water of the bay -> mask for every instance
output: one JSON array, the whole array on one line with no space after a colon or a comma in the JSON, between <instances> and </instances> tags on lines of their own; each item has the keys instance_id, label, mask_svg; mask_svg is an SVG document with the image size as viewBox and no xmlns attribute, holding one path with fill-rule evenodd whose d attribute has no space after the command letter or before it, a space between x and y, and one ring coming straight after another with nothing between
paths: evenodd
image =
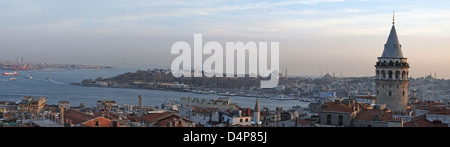
<instances>
[{"instance_id":1,"label":"water of the bay","mask_svg":"<svg viewBox=\"0 0 450 147\"><path fill-rule=\"evenodd\" d=\"M47 104L56 104L60 101L69 101L72 106L79 106L80 103L84 103L89 107L95 107L98 99L108 99L115 100L119 105L126 104L137 105L138 94L143 96L143 105L150 106L160 106L165 100L174 99L178 100L182 97L187 97L205 99L217 99L224 96L209 94L200 94L188 92L166 91L158 90L136 89L115 88L97 87L87 87L72 85L70 83L78 83L87 78L94 79L98 77L102 77L106 78L121 74L128 72L135 72L139 68L115 68L111 69L85 69L63 70L47 70L23 71L19 71L19 76L0 76L0 101L20 101L25 96L47 97ZM274 109L279 106L284 109L288 109L294 106L308 107L308 103L295 100L271 100L263 97L260 101L261 107L266 107L270 109ZM255 105L256 97L247 97L233 96L230 103L236 103L240 106L246 108L253 108ZM15 77L16 81L9 81L10 77ZM25 77L28 75L32 76L32 80ZM1 71L4 72L11 72L9 71Z\"/></svg>"}]
</instances>

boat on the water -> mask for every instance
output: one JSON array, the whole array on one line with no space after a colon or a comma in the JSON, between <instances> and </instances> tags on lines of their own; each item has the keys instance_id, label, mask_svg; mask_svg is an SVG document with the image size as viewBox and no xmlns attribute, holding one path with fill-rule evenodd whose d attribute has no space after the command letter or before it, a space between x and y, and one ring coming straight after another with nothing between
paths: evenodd
<instances>
[{"instance_id":1,"label":"boat on the water","mask_svg":"<svg viewBox=\"0 0 450 147\"><path fill-rule=\"evenodd\" d=\"M270 97L271 100L294 100L294 98L286 96L287 95L279 95L275 97Z\"/></svg>"},{"instance_id":2,"label":"boat on the water","mask_svg":"<svg viewBox=\"0 0 450 147\"><path fill-rule=\"evenodd\" d=\"M306 99L299 99L299 101L304 102L312 102L310 100Z\"/></svg>"},{"instance_id":3,"label":"boat on the water","mask_svg":"<svg viewBox=\"0 0 450 147\"><path fill-rule=\"evenodd\" d=\"M28 75L24 78L29 79L31 79L34 78L30 75Z\"/></svg>"},{"instance_id":4,"label":"boat on the water","mask_svg":"<svg viewBox=\"0 0 450 147\"><path fill-rule=\"evenodd\" d=\"M3 72L2 75L7 75L9 76L14 75L18 75L18 73L14 71L15 72Z\"/></svg>"},{"instance_id":5,"label":"boat on the water","mask_svg":"<svg viewBox=\"0 0 450 147\"><path fill-rule=\"evenodd\" d=\"M10 79L9 77L9 81L15 81L17 79L13 77L11 77Z\"/></svg>"}]
</instances>

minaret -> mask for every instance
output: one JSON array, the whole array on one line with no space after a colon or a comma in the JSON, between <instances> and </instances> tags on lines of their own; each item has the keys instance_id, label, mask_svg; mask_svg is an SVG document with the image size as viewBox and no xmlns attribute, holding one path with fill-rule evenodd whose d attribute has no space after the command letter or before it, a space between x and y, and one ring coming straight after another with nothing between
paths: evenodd
<instances>
[{"instance_id":1,"label":"minaret","mask_svg":"<svg viewBox=\"0 0 450 147\"><path fill-rule=\"evenodd\" d=\"M397 113L405 113L407 110L408 84L409 66L407 59L403 55L401 47L402 47L399 42L395 27L395 17L393 17L393 24L387 41L384 47L384 50L381 57L378 57L378 61L375 66L376 68L376 104L386 104L386 108L389 108L392 112Z\"/></svg>"},{"instance_id":2,"label":"minaret","mask_svg":"<svg viewBox=\"0 0 450 147\"><path fill-rule=\"evenodd\" d=\"M64 128L64 108L65 110L64 105L60 105L59 107L60 113L60 123Z\"/></svg>"},{"instance_id":3,"label":"minaret","mask_svg":"<svg viewBox=\"0 0 450 147\"><path fill-rule=\"evenodd\" d=\"M285 75L285 79L287 79L288 73L286 72L288 72L286 67Z\"/></svg>"},{"instance_id":4,"label":"minaret","mask_svg":"<svg viewBox=\"0 0 450 147\"><path fill-rule=\"evenodd\" d=\"M142 99L143 99L142 95L139 95L138 98L138 108L142 108Z\"/></svg>"},{"instance_id":5,"label":"minaret","mask_svg":"<svg viewBox=\"0 0 450 147\"><path fill-rule=\"evenodd\" d=\"M259 98L257 98L253 114L253 121L252 123L256 124L260 124L260 109Z\"/></svg>"}]
</instances>

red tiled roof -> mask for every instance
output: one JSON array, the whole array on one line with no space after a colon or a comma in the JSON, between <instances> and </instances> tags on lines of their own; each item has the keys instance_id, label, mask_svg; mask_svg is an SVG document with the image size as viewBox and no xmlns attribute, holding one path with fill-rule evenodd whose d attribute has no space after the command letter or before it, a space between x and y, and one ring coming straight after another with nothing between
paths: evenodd
<instances>
[{"instance_id":1,"label":"red tiled roof","mask_svg":"<svg viewBox=\"0 0 450 147\"><path fill-rule=\"evenodd\" d=\"M332 102L328 102L330 103L326 103L327 107L323 109L320 110L320 112L328 111L331 112L352 112L352 108L347 105L343 104L344 103Z\"/></svg>"},{"instance_id":2,"label":"red tiled roof","mask_svg":"<svg viewBox=\"0 0 450 147\"><path fill-rule=\"evenodd\" d=\"M380 117L380 121L390 121L392 117L393 114L391 112L387 112L382 110L372 109L363 109L365 110L361 110L356 117L355 120L373 120L378 116Z\"/></svg>"},{"instance_id":3,"label":"red tiled roof","mask_svg":"<svg viewBox=\"0 0 450 147\"><path fill-rule=\"evenodd\" d=\"M156 121L164 117L167 117L174 114L170 112L164 112L162 113L152 113L140 116L138 119L140 120L144 120L148 122L151 122Z\"/></svg>"},{"instance_id":4,"label":"red tiled roof","mask_svg":"<svg viewBox=\"0 0 450 147\"><path fill-rule=\"evenodd\" d=\"M297 123L303 125L311 125L312 123L310 119L298 119Z\"/></svg>"},{"instance_id":5,"label":"red tiled roof","mask_svg":"<svg viewBox=\"0 0 450 147\"><path fill-rule=\"evenodd\" d=\"M436 122L432 122L426 119L426 115L421 115L421 116L414 118L409 122L404 124L403 126L406 127L448 127L448 124L441 123Z\"/></svg>"},{"instance_id":6,"label":"red tiled roof","mask_svg":"<svg viewBox=\"0 0 450 147\"><path fill-rule=\"evenodd\" d=\"M65 120L69 120L73 123L71 124L80 124L89 120L96 118L96 116L91 115L76 111L70 110L66 111L64 111L64 120L67 121Z\"/></svg>"},{"instance_id":7,"label":"red tiled roof","mask_svg":"<svg viewBox=\"0 0 450 147\"><path fill-rule=\"evenodd\" d=\"M432 114L445 115L450 115L450 109L448 109L444 107L435 107L437 108L432 108L428 109L428 114Z\"/></svg>"},{"instance_id":8,"label":"red tiled roof","mask_svg":"<svg viewBox=\"0 0 450 147\"><path fill-rule=\"evenodd\" d=\"M102 115L103 112L103 117L107 118L108 119L119 119L119 118L118 114L113 113L113 112L108 111L105 111L101 112L95 112L94 115L98 117Z\"/></svg>"},{"instance_id":9,"label":"red tiled roof","mask_svg":"<svg viewBox=\"0 0 450 147\"><path fill-rule=\"evenodd\" d=\"M414 105L418 107L423 106L428 106L432 107L430 106L436 106L434 107L439 106L446 106L446 104L439 102L429 101L431 102L415 102L411 104Z\"/></svg>"}]
</instances>

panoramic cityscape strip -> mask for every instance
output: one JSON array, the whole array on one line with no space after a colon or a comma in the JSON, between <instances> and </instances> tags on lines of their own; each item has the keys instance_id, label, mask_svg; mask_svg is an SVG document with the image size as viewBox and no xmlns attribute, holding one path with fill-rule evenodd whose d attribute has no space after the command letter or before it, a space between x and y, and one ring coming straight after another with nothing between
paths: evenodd
<instances>
[{"instance_id":1,"label":"panoramic cityscape strip","mask_svg":"<svg viewBox=\"0 0 450 147\"><path fill-rule=\"evenodd\" d=\"M48 135L37 133L28 138L38 138L40 142L50 140L59 140L55 136L78 142L80 133L68 132L62 129L72 128L90 134L80 128L110 128L113 132L92 133L93 137L107 137L103 141L118 142L113 137L132 142L157 141L147 145L172 144L190 145L205 144L238 144L277 145L282 142L297 145L320 138L337 144L345 139L369 141L374 138L385 137L387 131L382 131L382 136L371 131L345 131L349 128L404 128L433 127L442 130L450 127L450 76L449 47L450 2L442 0L428 1L369 0L361 1L337 0L305 0L257 1L253 0L233 1L220 0L208 1L193 0L185 1L112 1L104 0L82 1L0 1L0 129L5 137L23 137L23 132L17 128L57 128L63 132L43 131L53 133ZM401 142L417 142L413 139L427 140L421 136L431 136L435 142L437 135L428 132L416 133L401 132L408 139L395 138ZM138 129L138 132L117 132L117 128ZM79 135L74 137L65 134Z\"/></svg>"}]
</instances>

